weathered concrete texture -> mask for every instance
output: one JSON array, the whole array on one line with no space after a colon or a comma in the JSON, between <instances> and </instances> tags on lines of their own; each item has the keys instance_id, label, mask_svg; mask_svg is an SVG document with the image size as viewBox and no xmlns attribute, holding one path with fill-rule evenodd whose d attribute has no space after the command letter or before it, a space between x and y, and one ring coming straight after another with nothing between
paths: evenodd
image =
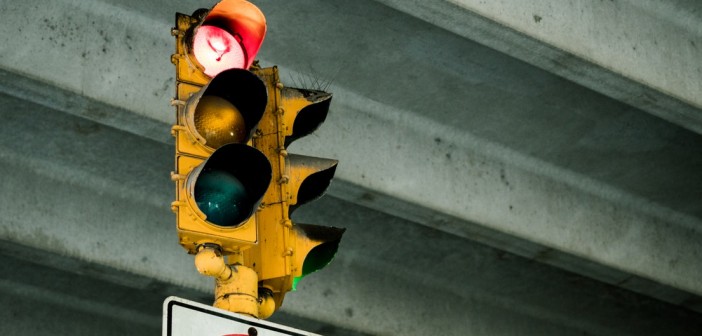
<instances>
[{"instance_id":1,"label":"weathered concrete texture","mask_svg":"<svg viewBox=\"0 0 702 336\"><path fill-rule=\"evenodd\" d=\"M467 223L483 226L497 235L506 234L544 247L533 255L562 252L614 270L606 278L624 284L631 275L696 294L701 294L699 228L702 158L699 136L641 113L632 108L438 28L372 2L305 2L288 5L260 2L270 21L269 35L261 55L265 62L284 64L285 83L307 81L302 73L311 72L322 80L333 80L334 110L320 132L295 144L291 150L341 159L338 177L380 195L387 195L458 219L450 228L436 221L420 221L454 233ZM89 97L81 102L64 93L48 94L41 86L11 82L9 91L31 100L151 138L167 141L167 125L174 113L165 105L172 92L172 69L168 59L174 43L168 33L172 15L156 3L98 1L87 3L68 0L45 6L33 1L7 3L8 20L3 22L1 66ZM136 112L137 118L126 117L123 109L101 108L98 101ZM566 265L570 269L603 279L586 266ZM184 13L193 10L192 4L170 3ZM163 154L163 171L169 171L167 154ZM662 297L678 304L687 299ZM52 52L38 52L41 46L50 46ZM500 248L516 250L511 243ZM393 214L402 209L382 209ZM89 178L100 180L99 172ZM40 25L23 25L26 20Z\"/></svg>"},{"instance_id":2,"label":"weathered concrete texture","mask_svg":"<svg viewBox=\"0 0 702 336\"><path fill-rule=\"evenodd\" d=\"M699 329L690 312L678 306L702 312L702 244L702 137L698 131L700 107L669 81L654 84L595 62L576 52L542 42L527 29L499 24L500 6L483 13L448 2L340 1L257 1L269 19L269 34L260 55L263 65L280 64L284 83L311 87L329 84L335 95L330 116L319 132L295 143L289 151L341 160L331 198L302 209L299 220L347 226L346 250L326 273L310 278L308 288L286 298L290 313L373 334L428 333L445 329L447 334L522 334L526 328L537 334L663 334L664 330L685 335ZM170 207L174 186L168 179L173 152L168 129L175 113L167 104L173 93L172 38L169 34L174 10L189 13L203 5L182 1L95 0L3 1L5 19L0 22L0 117L0 173L13 178L0 180L0 239L158 281L209 292L210 283L196 274L191 259L177 246ZM653 15L654 2L640 4L616 3L581 9L616 10L600 17L611 25L616 14ZM528 11L513 19L537 30L563 19L539 14L539 21ZM590 280L587 276L679 305L674 307ZM635 55L643 65L656 60L649 48ZM586 276L575 276L528 260L543 261ZM659 20L682 7L664 5ZM602 31L593 27L588 41L595 44ZM513 262L503 263L503 249L527 258L508 256ZM527 8L542 11L548 2L535 2ZM148 283L125 284L143 292ZM664 72L668 65L661 64L647 74ZM681 85L695 89L694 75ZM621 25L637 27L627 16ZM575 32L558 32L561 41ZM473 241L488 243L499 250L483 247ZM689 29L684 20L673 29ZM668 123L641 110L672 120ZM577 7L569 1L563 11ZM582 20L573 29L588 25Z\"/></svg>"},{"instance_id":3,"label":"weathered concrete texture","mask_svg":"<svg viewBox=\"0 0 702 336\"><path fill-rule=\"evenodd\" d=\"M0 300L3 307L0 331L3 335L154 335L161 334L162 318L162 305L165 298L174 295L205 303L211 303L212 293L200 292L189 288L176 286L112 268L46 252L4 241L0 242L0 253L4 261L0 264ZM274 322L325 335L360 336L364 334L280 312L273 317Z\"/></svg>"},{"instance_id":4,"label":"weathered concrete texture","mask_svg":"<svg viewBox=\"0 0 702 336\"><path fill-rule=\"evenodd\" d=\"M653 0L635 1L602 1L594 2L543 0L517 4L510 1L461 0L457 1L412 1L378 0L380 2L472 40L506 53L634 106L696 132L702 133L702 94L702 65L699 61L702 57L702 7L698 1L690 0L662 1Z\"/></svg>"},{"instance_id":5,"label":"weathered concrete texture","mask_svg":"<svg viewBox=\"0 0 702 336\"><path fill-rule=\"evenodd\" d=\"M136 295L137 289L127 287L104 281L95 281L91 274L110 274L99 268L91 270L88 264L80 262L73 263L82 274L65 271L66 262L58 258L52 258L50 254L29 250L3 241L1 250L3 261L0 265L0 303L3 307L1 315L0 333L7 335L87 335L91 334L110 335L157 335L160 330L160 316L159 306L163 299L157 288L150 288L155 292L149 293L143 289L143 295ZM113 272L116 280L119 273ZM52 265L49 260L57 263Z\"/></svg>"},{"instance_id":6,"label":"weathered concrete texture","mask_svg":"<svg viewBox=\"0 0 702 336\"><path fill-rule=\"evenodd\" d=\"M2 197L0 204L0 238L3 242L2 254L22 262L2 264L13 269L2 273L8 300L24 300L12 312L38 318L48 310L31 311L28 307L48 301L47 310L62 309L50 325L67 332L87 334L99 326L112 326L120 332L130 330L123 320L144 321L134 328L149 330L153 318L139 312L154 309L132 304L145 292L155 292L165 296L175 291L172 285L202 292L211 291L211 281L196 274L190 257L177 244L168 203L173 187L163 172L164 158L174 151L171 146L2 95L3 116L0 162ZM447 335L552 335L575 334L622 335L686 335L702 330L697 313L551 267L329 196L296 211L294 220L307 223L331 224L348 228L337 258L329 267L302 280L298 291L287 295L283 312L333 326L376 335L427 334L438 330ZM106 315L104 323L85 322L81 327L61 327L65 320L88 310L97 322ZM56 280L55 271L36 269L35 264L85 276L85 280ZM89 278L100 280L94 286L81 283ZM125 291L124 297L109 287L117 285ZM27 319L18 322L15 328L28 328ZM68 285L76 285L75 292L66 293ZM103 290L106 298L94 298ZM77 301L62 296L78 296Z\"/></svg>"},{"instance_id":7,"label":"weathered concrete texture","mask_svg":"<svg viewBox=\"0 0 702 336\"><path fill-rule=\"evenodd\" d=\"M163 113L163 107L173 95L173 71L169 55L174 49L169 34L173 19L159 21L143 15L135 8L125 8L126 3L98 1L29 1L23 2L2 0L4 16L1 41L4 47L0 51L0 61L5 67L79 94L117 106L122 106L153 118L163 120L172 115ZM138 8L149 6L142 1ZM183 0L183 8L188 9Z\"/></svg>"}]
</instances>

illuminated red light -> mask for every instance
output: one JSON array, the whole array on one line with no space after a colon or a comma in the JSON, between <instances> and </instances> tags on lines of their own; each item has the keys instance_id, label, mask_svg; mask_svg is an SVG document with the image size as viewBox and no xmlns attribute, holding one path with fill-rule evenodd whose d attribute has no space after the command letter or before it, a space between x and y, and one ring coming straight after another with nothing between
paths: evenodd
<instances>
[{"instance_id":1,"label":"illuminated red light","mask_svg":"<svg viewBox=\"0 0 702 336\"><path fill-rule=\"evenodd\" d=\"M193 39L193 53L198 62L204 67L204 71L207 76L213 77L225 70L233 68L245 68L246 64L246 56L243 49L238 40L227 31L219 27L207 25L199 27Z\"/></svg>"},{"instance_id":2,"label":"illuminated red light","mask_svg":"<svg viewBox=\"0 0 702 336\"><path fill-rule=\"evenodd\" d=\"M245 0L222 0L210 10L199 27L195 31L192 37L192 48L191 52L197 62L204 70L205 75L213 78L218 74L225 70L234 68L247 69L251 67L263 41L266 33L266 20L260 9L253 4Z\"/></svg>"}]
</instances>

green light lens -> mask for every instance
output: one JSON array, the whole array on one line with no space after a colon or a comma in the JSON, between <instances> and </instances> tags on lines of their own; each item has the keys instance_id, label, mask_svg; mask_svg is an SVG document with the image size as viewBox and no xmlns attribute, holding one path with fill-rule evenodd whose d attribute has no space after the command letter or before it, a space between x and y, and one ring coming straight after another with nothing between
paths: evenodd
<instances>
[{"instance_id":1,"label":"green light lens","mask_svg":"<svg viewBox=\"0 0 702 336\"><path fill-rule=\"evenodd\" d=\"M302 278L327 266L333 259L339 247L340 240L341 239L324 243L317 246L310 251L304 260L302 268L302 275L298 277L294 277L293 280L292 289L295 290L298 283Z\"/></svg>"},{"instance_id":2,"label":"green light lens","mask_svg":"<svg viewBox=\"0 0 702 336\"><path fill-rule=\"evenodd\" d=\"M302 275L303 277L318 270L323 268L329 264L333 259L338 249L340 240L328 242L319 245L312 249L308 254L305 259L303 264Z\"/></svg>"},{"instance_id":3,"label":"green light lens","mask_svg":"<svg viewBox=\"0 0 702 336\"><path fill-rule=\"evenodd\" d=\"M199 176L195 186L194 195L198 208L206 215L208 221L219 226L228 227L235 227L241 225L248 216L250 211L253 206L247 191L241 181L232 175L223 171L217 170L203 171Z\"/></svg>"},{"instance_id":4,"label":"green light lens","mask_svg":"<svg viewBox=\"0 0 702 336\"><path fill-rule=\"evenodd\" d=\"M230 102L220 97L214 96L202 96L198 103L193 117L197 132L205 139L207 146L216 149L228 143L242 143L246 141L246 130L245 121L240 111Z\"/></svg>"},{"instance_id":5,"label":"green light lens","mask_svg":"<svg viewBox=\"0 0 702 336\"><path fill-rule=\"evenodd\" d=\"M292 291L295 291L298 283L302 278L302 276L298 276L300 277L295 277L293 278Z\"/></svg>"}]
</instances>

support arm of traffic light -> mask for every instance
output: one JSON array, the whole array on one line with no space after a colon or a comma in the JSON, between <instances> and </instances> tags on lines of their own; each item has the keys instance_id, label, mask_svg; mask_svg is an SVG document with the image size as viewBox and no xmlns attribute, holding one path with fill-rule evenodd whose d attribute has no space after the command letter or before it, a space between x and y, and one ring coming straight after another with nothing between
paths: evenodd
<instances>
[{"instance_id":1,"label":"support arm of traffic light","mask_svg":"<svg viewBox=\"0 0 702 336\"><path fill-rule=\"evenodd\" d=\"M207 244L199 247L195 257L195 264L197 269L201 274L215 278L216 286L214 307L245 314L259 318L268 318L275 310L275 303L271 294L267 291L259 292L256 272L250 268L238 263L227 265L218 246Z\"/></svg>"}]
</instances>

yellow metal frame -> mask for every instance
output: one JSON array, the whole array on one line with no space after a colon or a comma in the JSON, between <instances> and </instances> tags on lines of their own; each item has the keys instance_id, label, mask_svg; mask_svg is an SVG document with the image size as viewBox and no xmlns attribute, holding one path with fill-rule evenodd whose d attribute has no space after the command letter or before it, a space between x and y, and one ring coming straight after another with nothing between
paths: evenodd
<instances>
[{"instance_id":1,"label":"yellow metal frame","mask_svg":"<svg viewBox=\"0 0 702 336\"><path fill-rule=\"evenodd\" d=\"M244 253L245 264L250 264L258 274L263 286L271 290L276 302L276 308L281 305L283 296L292 286L292 258L294 244L291 240L292 221L288 218L288 187L289 177L284 175L287 152L284 147L286 123L285 117L287 110L281 95L282 84L280 81L277 67L253 70L264 82L268 90L268 104L258 128L259 131L253 140L253 145L268 158L273 168L272 182L263 198L263 207L255 215L261 239L258 245Z\"/></svg>"},{"instance_id":2,"label":"yellow metal frame","mask_svg":"<svg viewBox=\"0 0 702 336\"><path fill-rule=\"evenodd\" d=\"M258 233L254 217L236 228L226 228L212 225L207 222L204 215L195 204L191 192L187 185L187 177L215 151L201 142L192 128L188 126L187 115L198 98L198 94L210 80L189 50L187 43L186 36L192 36L192 32L200 22L188 15L177 13L176 18L176 27L172 32L176 39L176 53L170 58L176 67L176 97L172 103L176 108L176 123L172 128L172 134L175 138L176 151L175 164L175 170L171 175L172 180L176 183L176 199L172 204L172 208L176 215L176 220L180 244L191 253L195 253L198 246L207 243L218 244L227 254L245 249L258 242Z\"/></svg>"},{"instance_id":3,"label":"yellow metal frame","mask_svg":"<svg viewBox=\"0 0 702 336\"><path fill-rule=\"evenodd\" d=\"M266 86L268 97L267 107L249 144L267 156L272 168L272 180L257 211L248 221L235 228L224 228L209 224L195 203L191 189L188 184L188 178L215 150L207 147L188 125L187 114L199 97L199 93L211 81L189 51L187 39L201 22L190 16L178 13L176 17L176 27L172 32L176 40L176 50L171 59L176 68L176 97L172 103L176 108L176 122L172 129L176 147L175 170L171 175L176 185L176 199L171 206L176 215L177 230L181 246L196 256L196 266L203 275L211 276L217 279L215 306L261 318L265 318L281 306L285 293L292 289L294 277L300 276L305 255L320 242L310 240L295 233L294 225L289 216L289 206L297 203L297 192L305 179L311 175L330 166L330 160L311 159L302 163L291 161L285 148L285 137L292 135L294 123L300 111L316 102L306 98L299 90L285 88L280 81L278 67L260 68L255 65L250 70L260 78Z\"/></svg>"}]
</instances>

